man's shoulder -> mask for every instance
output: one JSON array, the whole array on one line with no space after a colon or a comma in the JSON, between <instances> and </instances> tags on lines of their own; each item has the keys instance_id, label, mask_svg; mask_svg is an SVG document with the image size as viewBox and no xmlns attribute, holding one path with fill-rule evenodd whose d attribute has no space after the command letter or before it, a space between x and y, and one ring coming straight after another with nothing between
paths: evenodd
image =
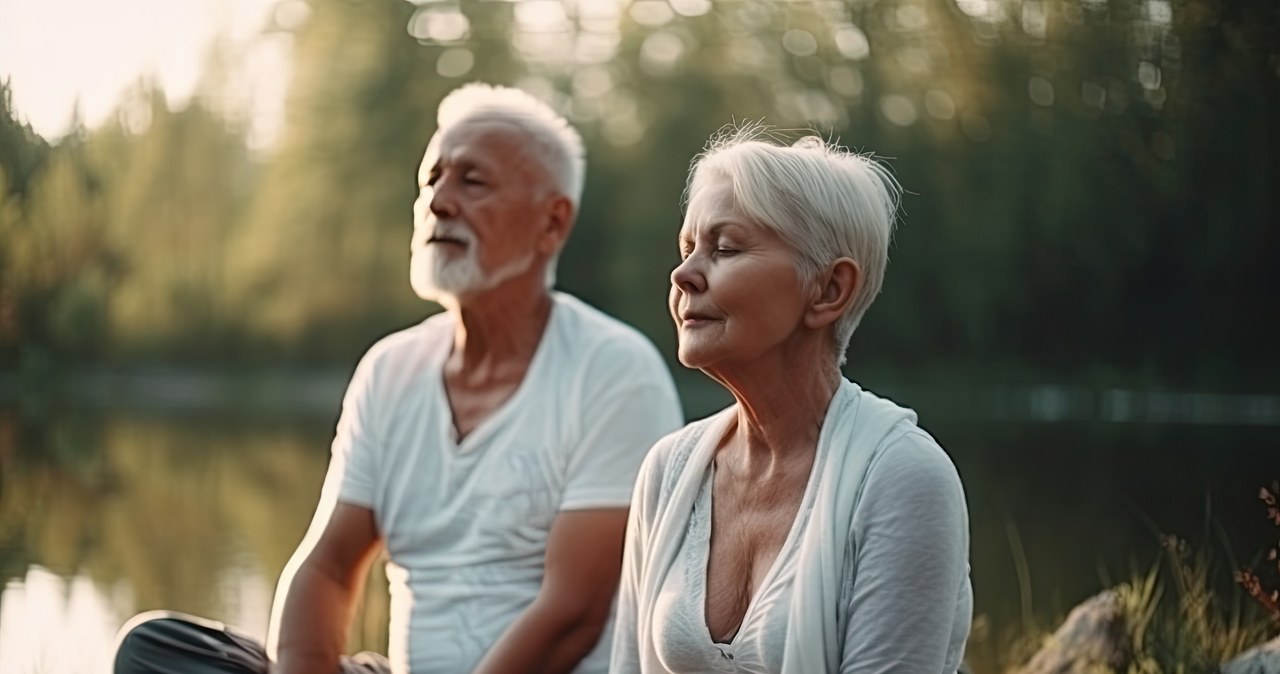
<instances>
[{"instance_id":1,"label":"man's shoulder","mask_svg":"<svg viewBox=\"0 0 1280 674\"><path fill-rule=\"evenodd\" d=\"M440 344L451 335L451 318L445 311L433 315L416 324L392 332L380 338L371 345L361 357L358 369L370 376L375 372L404 372L439 360Z\"/></svg>"},{"instance_id":2,"label":"man's shoulder","mask_svg":"<svg viewBox=\"0 0 1280 674\"><path fill-rule=\"evenodd\" d=\"M452 318L444 311L432 315L417 323L391 332L376 340L366 352L366 357L381 358L393 358L409 352L421 351L423 347L433 343L443 336L450 335Z\"/></svg>"}]
</instances>

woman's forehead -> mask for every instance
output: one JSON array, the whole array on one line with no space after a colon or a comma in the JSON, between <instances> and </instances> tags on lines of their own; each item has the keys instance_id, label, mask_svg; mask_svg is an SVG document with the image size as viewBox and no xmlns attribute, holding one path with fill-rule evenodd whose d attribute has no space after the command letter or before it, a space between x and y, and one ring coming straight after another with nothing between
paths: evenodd
<instances>
[{"instance_id":1,"label":"woman's forehead","mask_svg":"<svg viewBox=\"0 0 1280 674\"><path fill-rule=\"evenodd\" d=\"M739 203L731 181L725 176L715 176L695 182L691 191L690 199L685 218L685 226L706 227L719 222L741 222L745 224L746 220Z\"/></svg>"}]
</instances>

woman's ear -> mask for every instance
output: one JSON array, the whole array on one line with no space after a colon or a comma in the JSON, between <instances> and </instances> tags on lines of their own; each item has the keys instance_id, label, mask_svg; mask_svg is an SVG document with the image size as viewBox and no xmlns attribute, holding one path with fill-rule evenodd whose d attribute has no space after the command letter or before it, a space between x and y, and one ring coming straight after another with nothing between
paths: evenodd
<instances>
[{"instance_id":1,"label":"woman's ear","mask_svg":"<svg viewBox=\"0 0 1280 674\"><path fill-rule=\"evenodd\" d=\"M810 304L804 316L805 326L811 329L821 329L835 323L845 312L853 302L862 284L862 276L860 267L857 262L847 257L842 257L830 264L819 277L819 293Z\"/></svg>"},{"instance_id":2,"label":"woman's ear","mask_svg":"<svg viewBox=\"0 0 1280 674\"><path fill-rule=\"evenodd\" d=\"M562 248L570 233L574 219L574 206L568 198L562 195L555 195L547 207L542 227L538 237L537 244L539 251L547 255L551 255Z\"/></svg>"}]
</instances>

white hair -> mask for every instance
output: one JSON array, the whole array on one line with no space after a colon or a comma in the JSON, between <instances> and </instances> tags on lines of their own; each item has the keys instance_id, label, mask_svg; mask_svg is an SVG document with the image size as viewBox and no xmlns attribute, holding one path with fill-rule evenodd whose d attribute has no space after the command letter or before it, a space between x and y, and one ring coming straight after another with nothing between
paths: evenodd
<instances>
[{"instance_id":1,"label":"white hair","mask_svg":"<svg viewBox=\"0 0 1280 674\"><path fill-rule=\"evenodd\" d=\"M582 195L585 170L585 150L581 136L567 121L547 104L523 90L481 83L469 83L449 93L440 103L437 114L437 135L463 122L481 119L497 119L517 125L531 137L536 156L543 161L555 179L558 187L577 209Z\"/></svg>"},{"instance_id":2,"label":"white hair","mask_svg":"<svg viewBox=\"0 0 1280 674\"><path fill-rule=\"evenodd\" d=\"M777 144L770 127L752 124L737 128L729 127L714 135L703 152L693 159L685 195L686 203L703 184L707 175L720 175L730 180L735 201L746 217L777 232L796 253L797 269L805 283L815 283L829 264L842 256L858 262L862 280L853 301L833 327L833 345L838 365L844 365L846 348L857 326L881 289L902 188L887 168L868 155L860 155L816 136L805 136L789 146Z\"/></svg>"}]
</instances>

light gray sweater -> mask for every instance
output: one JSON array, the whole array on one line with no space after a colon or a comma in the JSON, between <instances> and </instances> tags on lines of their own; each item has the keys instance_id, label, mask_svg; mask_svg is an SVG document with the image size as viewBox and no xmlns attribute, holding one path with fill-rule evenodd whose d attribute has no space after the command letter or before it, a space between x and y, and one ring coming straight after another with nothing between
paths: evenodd
<instances>
[{"instance_id":1,"label":"light gray sweater","mask_svg":"<svg viewBox=\"0 0 1280 674\"><path fill-rule=\"evenodd\" d=\"M832 400L820 434L813 472L792 532L748 610L742 628L729 645L711 643L701 609L691 621L689 608L670 610L674 591L705 598L705 573L687 573L691 563L681 555L697 554L706 541L686 540L716 447L737 411L734 406L659 440L642 466L631 505L610 670L615 674L699 671L742 671L792 674L896 672L930 674L957 671L972 615L972 594L968 573L968 518L962 486L954 466L932 437L917 426L915 414L844 380ZM704 648L705 660L688 650Z\"/></svg>"}]
</instances>

